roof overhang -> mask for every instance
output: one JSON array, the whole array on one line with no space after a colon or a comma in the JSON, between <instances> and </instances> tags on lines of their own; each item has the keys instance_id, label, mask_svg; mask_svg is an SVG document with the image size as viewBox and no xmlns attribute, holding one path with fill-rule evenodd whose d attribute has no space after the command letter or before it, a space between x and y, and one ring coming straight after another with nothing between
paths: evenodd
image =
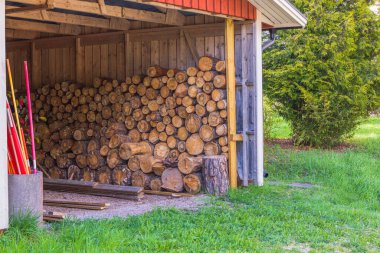
<instances>
[{"instance_id":1,"label":"roof overhang","mask_svg":"<svg viewBox=\"0 0 380 253\"><path fill-rule=\"evenodd\" d=\"M262 14L262 22L274 28L282 29L291 28L304 28L307 23L307 18L292 4L287 0L249 0L249 2L255 6Z\"/></svg>"}]
</instances>

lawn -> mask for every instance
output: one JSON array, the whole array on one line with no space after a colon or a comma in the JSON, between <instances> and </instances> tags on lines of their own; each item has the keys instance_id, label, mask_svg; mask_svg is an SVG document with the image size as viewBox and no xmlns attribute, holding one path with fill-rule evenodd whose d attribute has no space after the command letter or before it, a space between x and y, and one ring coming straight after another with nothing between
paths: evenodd
<instances>
[{"instance_id":1,"label":"lawn","mask_svg":"<svg viewBox=\"0 0 380 253\"><path fill-rule=\"evenodd\" d=\"M227 198L212 199L208 206L196 212L182 211L170 209L159 209L141 216L132 217L125 219L69 221L54 225L48 230L37 230L30 219L13 221L12 226L6 234L0 238L0 252L168 252L314 252L380 252L380 118L371 118L360 126L353 138L348 141L355 146L342 152L316 150L306 151L284 150L275 146L266 148L266 168L270 174L269 182L262 188L251 187L230 192ZM307 189L288 187L290 182L307 182L317 185ZM287 134L280 131L279 136L284 138ZM283 129L289 131L284 122Z\"/></svg>"}]
</instances>

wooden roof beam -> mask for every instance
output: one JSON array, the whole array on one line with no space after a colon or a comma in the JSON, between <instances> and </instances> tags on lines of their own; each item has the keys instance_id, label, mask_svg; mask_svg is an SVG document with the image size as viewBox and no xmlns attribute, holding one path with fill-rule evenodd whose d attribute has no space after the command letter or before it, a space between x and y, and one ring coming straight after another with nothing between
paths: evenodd
<instances>
[{"instance_id":1,"label":"wooden roof beam","mask_svg":"<svg viewBox=\"0 0 380 253\"><path fill-rule=\"evenodd\" d=\"M29 19L33 20L46 21L75 25L83 25L87 26L107 29L120 30L129 30L129 21L125 19L119 19L111 18L107 19L71 14L42 10L44 11L37 11L26 13L13 13L6 16L13 17Z\"/></svg>"},{"instance_id":2,"label":"wooden roof beam","mask_svg":"<svg viewBox=\"0 0 380 253\"><path fill-rule=\"evenodd\" d=\"M40 33L39 32L23 30L8 29L7 27L6 32L6 36L7 38L18 39L36 39L40 37Z\"/></svg>"},{"instance_id":3,"label":"wooden roof beam","mask_svg":"<svg viewBox=\"0 0 380 253\"><path fill-rule=\"evenodd\" d=\"M26 28L30 31L41 32L57 34L72 35L77 35L81 34L82 30L81 26L76 25L66 24L52 24L22 20L13 19L9 18L6 18L6 23L5 21L6 28L21 30L26 29Z\"/></svg>"},{"instance_id":4,"label":"wooden roof beam","mask_svg":"<svg viewBox=\"0 0 380 253\"><path fill-rule=\"evenodd\" d=\"M136 20L141 21L157 23L171 25L181 26L185 24L185 17L179 13L175 14L174 12L166 13L155 12L124 7L118 6L105 5L102 0L97 2L93 2L74 0L54 0L54 7L61 9L81 12L107 16L115 18ZM46 0L12 0L12 2L27 4L32 4L36 5L45 3Z\"/></svg>"}]
</instances>

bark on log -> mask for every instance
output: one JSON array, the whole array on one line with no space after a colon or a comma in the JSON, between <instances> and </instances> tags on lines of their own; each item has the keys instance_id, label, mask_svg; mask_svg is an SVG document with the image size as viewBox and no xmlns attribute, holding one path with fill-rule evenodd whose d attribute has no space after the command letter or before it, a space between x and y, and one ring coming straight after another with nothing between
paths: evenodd
<instances>
[{"instance_id":1,"label":"bark on log","mask_svg":"<svg viewBox=\"0 0 380 253\"><path fill-rule=\"evenodd\" d=\"M229 183L228 170L227 160L225 156L221 155L222 156L206 156L202 159L204 159L202 172L204 180L205 189L209 194L218 196L222 196L226 195L229 187Z\"/></svg>"}]
</instances>

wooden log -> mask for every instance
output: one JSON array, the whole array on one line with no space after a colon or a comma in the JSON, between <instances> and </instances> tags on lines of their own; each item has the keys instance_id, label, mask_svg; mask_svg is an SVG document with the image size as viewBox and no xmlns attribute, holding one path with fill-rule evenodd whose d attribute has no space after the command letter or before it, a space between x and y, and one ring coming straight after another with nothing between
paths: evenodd
<instances>
[{"instance_id":1,"label":"wooden log","mask_svg":"<svg viewBox=\"0 0 380 253\"><path fill-rule=\"evenodd\" d=\"M198 62L198 66L201 71L206 71L215 70L215 68L216 64L219 60L215 58L206 56L204 56L200 58Z\"/></svg>"},{"instance_id":2,"label":"wooden log","mask_svg":"<svg viewBox=\"0 0 380 253\"><path fill-rule=\"evenodd\" d=\"M222 124L217 126L215 131L218 136L223 136L227 135L228 131L228 129L227 124Z\"/></svg>"},{"instance_id":3,"label":"wooden log","mask_svg":"<svg viewBox=\"0 0 380 253\"><path fill-rule=\"evenodd\" d=\"M170 162L174 162L173 163L178 161L179 154L180 154L178 150L174 149L172 151L171 149L167 158Z\"/></svg>"},{"instance_id":4,"label":"wooden log","mask_svg":"<svg viewBox=\"0 0 380 253\"><path fill-rule=\"evenodd\" d=\"M182 192L184 188L183 182L183 178L181 173L180 173L178 169L174 168L167 168L163 173L161 178L162 182L162 188L172 192Z\"/></svg>"},{"instance_id":5,"label":"wooden log","mask_svg":"<svg viewBox=\"0 0 380 253\"><path fill-rule=\"evenodd\" d=\"M87 165L92 169L97 169L105 165L105 159L100 155L99 151L92 151L94 152L90 152L87 156Z\"/></svg>"},{"instance_id":6,"label":"wooden log","mask_svg":"<svg viewBox=\"0 0 380 253\"><path fill-rule=\"evenodd\" d=\"M110 149L114 149L119 147L120 145L124 143L128 143L131 142L131 138L129 136L120 134L116 134L112 136L108 144Z\"/></svg>"},{"instance_id":7,"label":"wooden log","mask_svg":"<svg viewBox=\"0 0 380 253\"><path fill-rule=\"evenodd\" d=\"M133 129L129 131L128 136L131 140L132 143L137 143L141 141L141 134L137 129Z\"/></svg>"},{"instance_id":8,"label":"wooden log","mask_svg":"<svg viewBox=\"0 0 380 253\"><path fill-rule=\"evenodd\" d=\"M214 101L218 102L218 101L226 99L226 90L220 89L216 89L212 91L211 96Z\"/></svg>"},{"instance_id":9,"label":"wooden log","mask_svg":"<svg viewBox=\"0 0 380 253\"><path fill-rule=\"evenodd\" d=\"M203 78L206 82L210 82L213 81L214 77L217 76L217 72L213 71L206 71L203 76Z\"/></svg>"},{"instance_id":10,"label":"wooden log","mask_svg":"<svg viewBox=\"0 0 380 253\"><path fill-rule=\"evenodd\" d=\"M163 162L162 164L162 159L158 159L150 155L139 155L138 158L140 166L140 168L144 173L148 174L153 172L153 168L159 168L164 167Z\"/></svg>"},{"instance_id":11,"label":"wooden log","mask_svg":"<svg viewBox=\"0 0 380 253\"><path fill-rule=\"evenodd\" d=\"M167 74L168 70L156 65L154 66L149 67L147 71L147 75L152 78L157 77L163 76Z\"/></svg>"},{"instance_id":12,"label":"wooden log","mask_svg":"<svg viewBox=\"0 0 380 253\"><path fill-rule=\"evenodd\" d=\"M68 179L71 180L80 180L81 178L80 172L81 174L81 172L79 167L75 165L71 165L68 169Z\"/></svg>"},{"instance_id":13,"label":"wooden log","mask_svg":"<svg viewBox=\"0 0 380 253\"><path fill-rule=\"evenodd\" d=\"M188 138L189 134L188 129L187 131L186 127L180 127L177 131L177 138L182 141L184 141Z\"/></svg>"},{"instance_id":14,"label":"wooden log","mask_svg":"<svg viewBox=\"0 0 380 253\"><path fill-rule=\"evenodd\" d=\"M221 60L217 62L215 66L216 71L220 72L221 73L225 73L226 71L226 62Z\"/></svg>"},{"instance_id":15,"label":"wooden log","mask_svg":"<svg viewBox=\"0 0 380 253\"><path fill-rule=\"evenodd\" d=\"M205 142L209 142L216 138L215 128L212 127L208 125L204 125L200 128L199 133L199 135L201 139Z\"/></svg>"},{"instance_id":16,"label":"wooden log","mask_svg":"<svg viewBox=\"0 0 380 253\"><path fill-rule=\"evenodd\" d=\"M219 154L221 153L221 149L219 144L215 142L207 142L204 147L204 152L206 156L220 155Z\"/></svg>"},{"instance_id":17,"label":"wooden log","mask_svg":"<svg viewBox=\"0 0 380 253\"><path fill-rule=\"evenodd\" d=\"M190 174L185 176L183 180L184 182L184 187L187 192L191 194L196 194L200 192L202 188L202 177L201 173L197 173L195 174Z\"/></svg>"},{"instance_id":18,"label":"wooden log","mask_svg":"<svg viewBox=\"0 0 380 253\"><path fill-rule=\"evenodd\" d=\"M205 106L210 99L211 98L210 95L209 95L205 93L198 93L196 99L198 104L202 106Z\"/></svg>"},{"instance_id":19,"label":"wooden log","mask_svg":"<svg viewBox=\"0 0 380 253\"><path fill-rule=\"evenodd\" d=\"M106 157L107 157L110 150L111 149L107 146L109 145L103 145L100 149L99 151L101 156Z\"/></svg>"},{"instance_id":20,"label":"wooden log","mask_svg":"<svg viewBox=\"0 0 380 253\"><path fill-rule=\"evenodd\" d=\"M226 79L225 75L216 75L213 80L213 83L214 87L219 89L222 88L226 88Z\"/></svg>"},{"instance_id":21,"label":"wooden log","mask_svg":"<svg viewBox=\"0 0 380 253\"><path fill-rule=\"evenodd\" d=\"M167 86L169 90L174 91L175 91L178 85L178 83L176 79L174 78L169 78L166 85Z\"/></svg>"},{"instance_id":22,"label":"wooden log","mask_svg":"<svg viewBox=\"0 0 380 253\"><path fill-rule=\"evenodd\" d=\"M59 167L53 167L48 170L49 174L50 175L52 179L66 179L67 177L66 170L58 168Z\"/></svg>"},{"instance_id":23,"label":"wooden log","mask_svg":"<svg viewBox=\"0 0 380 253\"><path fill-rule=\"evenodd\" d=\"M189 87L185 83L181 83L179 84L178 84L177 88L176 88L174 93L176 97L182 98L186 96L188 92Z\"/></svg>"},{"instance_id":24,"label":"wooden log","mask_svg":"<svg viewBox=\"0 0 380 253\"><path fill-rule=\"evenodd\" d=\"M188 76L193 77L195 77L197 75L198 71L199 71L197 67L188 67L186 72Z\"/></svg>"},{"instance_id":25,"label":"wooden log","mask_svg":"<svg viewBox=\"0 0 380 253\"><path fill-rule=\"evenodd\" d=\"M208 94L212 94L213 90L214 90L214 86L212 82L206 82L203 86L202 90L203 90L204 93Z\"/></svg>"},{"instance_id":26,"label":"wooden log","mask_svg":"<svg viewBox=\"0 0 380 253\"><path fill-rule=\"evenodd\" d=\"M204 81L203 77L197 77L195 83L195 84L198 88L203 89L204 85L205 85L205 81ZM199 71L198 73L200 73Z\"/></svg>"},{"instance_id":27,"label":"wooden log","mask_svg":"<svg viewBox=\"0 0 380 253\"><path fill-rule=\"evenodd\" d=\"M227 160L226 156L207 156L202 159L204 159L203 164L202 173L204 180L205 189L209 194L219 196L223 196L227 194L229 187L228 167Z\"/></svg>"},{"instance_id":28,"label":"wooden log","mask_svg":"<svg viewBox=\"0 0 380 253\"><path fill-rule=\"evenodd\" d=\"M86 129L78 129L74 131L73 136L74 140L80 141L87 140L88 138L87 134L85 133L87 132Z\"/></svg>"},{"instance_id":29,"label":"wooden log","mask_svg":"<svg viewBox=\"0 0 380 253\"><path fill-rule=\"evenodd\" d=\"M206 115L206 108L204 106L197 104L195 107L195 113L200 117L202 117Z\"/></svg>"},{"instance_id":30,"label":"wooden log","mask_svg":"<svg viewBox=\"0 0 380 253\"><path fill-rule=\"evenodd\" d=\"M132 173L132 186L142 187L145 189L150 189L150 181L156 177L152 174L146 174L144 173L140 170L139 170Z\"/></svg>"},{"instance_id":31,"label":"wooden log","mask_svg":"<svg viewBox=\"0 0 380 253\"><path fill-rule=\"evenodd\" d=\"M121 160L120 158L118 149L111 149L108 154L107 159L107 163L108 167L112 169L121 164Z\"/></svg>"},{"instance_id":32,"label":"wooden log","mask_svg":"<svg viewBox=\"0 0 380 253\"><path fill-rule=\"evenodd\" d=\"M154 148L154 157L158 159L162 159L162 160L166 158L169 154L170 150L166 142L161 142L157 144L156 144Z\"/></svg>"},{"instance_id":33,"label":"wooden log","mask_svg":"<svg viewBox=\"0 0 380 253\"><path fill-rule=\"evenodd\" d=\"M169 148L172 149L176 148L177 146L177 140L174 136L170 136L166 139L168 140L166 141Z\"/></svg>"},{"instance_id":34,"label":"wooden log","mask_svg":"<svg viewBox=\"0 0 380 253\"><path fill-rule=\"evenodd\" d=\"M72 160L75 156L76 155L72 154L74 156L72 156L69 154L60 154L56 159L56 163L58 168L62 169L66 169L72 165L73 165L73 160Z\"/></svg>"},{"instance_id":35,"label":"wooden log","mask_svg":"<svg viewBox=\"0 0 380 253\"><path fill-rule=\"evenodd\" d=\"M186 148L187 152L191 155L200 155L203 151L204 147L204 143L198 134L192 134L186 141Z\"/></svg>"},{"instance_id":36,"label":"wooden log","mask_svg":"<svg viewBox=\"0 0 380 253\"><path fill-rule=\"evenodd\" d=\"M75 142L71 139L64 139L60 141L60 144L62 152L65 153L69 151L69 149L70 151L72 147L74 143Z\"/></svg>"},{"instance_id":37,"label":"wooden log","mask_svg":"<svg viewBox=\"0 0 380 253\"><path fill-rule=\"evenodd\" d=\"M185 152L186 150L186 145L185 141L178 141L177 146L178 151L181 153Z\"/></svg>"},{"instance_id":38,"label":"wooden log","mask_svg":"<svg viewBox=\"0 0 380 253\"><path fill-rule=\"evenodd\" d=\"M175 80L179 83L183 83L186 82L186 81L188 77L186 73L187 72L181 71L179 72L177 72L175 76Z\"/></svg>"},{"instance_id":39,"label":"wooden log","mask_svg":"<svg viewBox=\"0 0 380 253\"><path fill-rule=\"evenodd\" d=\"M120 185L131 185L132 181L132 172L127 168L129 167L121 165L119 166L118 166L112 170L112 180L113 184Z\"/></svg>"},{"instance_id":40,"label":"wooden log","mask_svg":"<svg viewBox=\"0 0 380 253\"><path fill-rule=\"evenodd\" d=\"M157 177L153 178L150 182L150 186L149 188L154 191L161 191L162 182L160 177Z\"/></svg>"},{"instance_id":41,"label":"wooden log","mask_svg":"<svg viewBox=\"0 0 380 253\"><path fill-rule=\"evenodd\" d=\"M127 160L134 155L143 154L152 154L152 148L149 144L148 142L141 142L139 143L123 143L120 147L119 152L120 156L123 160Z\"/></svg>"},{"instance_id":42,"label":"wooden log","mask_svg":"<svg viewBox=\"0 0 380 253\"><path fill-rule=\"evenodd\" d=\"M137 156L132 156L128 161L128 167L132 172L136 171L140 169L140 161L139 156L135 155Z\"/></svg>"},{"instance_id":43,"label":"wooden log","mask_svg":"<svg viewBox=\"0 0 380 253\"><path fill-rule=\"evenodd\" d=\"M169 69L167 73L167 76L170 78L174 77L179 71L178 69Z\"/></svg>"},{"instance_id":44,"label":"wooden log","mask_svg":"<svg viewBox=\"0 0 380 253\"><path fill-rule=\"evenodd\" d=\"M221 117L220 116L219 112L211 112L208 117L208 124L213 127L217 127L219 124L223 123L223 121Z\"/></svg>"},{"instance_id":45,"label":"wooden log","mask_svg":"<svg viewBox=\"0 0 380 253\"><path fill-rule=\"evenodd\" d=\"M212 100L211 100L207 102L206 107L207 112L215 112L217 109L216 102Z\"/></svg>"},{"instance_id":46,"label":"wooden log","mask_svg":"<svg viewBox=\"0 0 380 253\"><path fill-rule=\"evenodd\" d=\"M104 166L100 168L95 172L95 181L98 182L102 184L110 184L112 181L111 175L111 171L108 167Z\"/></svg>"},{"instance_id":47,"label":"wooden log","mask_svg":"<svg viewBox=\"0 0 380 253\"><path fill-rule=\"evenodd\" d=\"M203 163L203 158L201 157L192 157L187 154L188 153L184 153L179 156L178 169L179 169L181 173L185 174L185 175L197 172L201 170Z\"/></svg>"},{"instance_id":48,"label":"wooden log","mask_svg":"<svg viewBox=\"0 0 380 253\"><path fill-rule=\"evenodd\" d=\"M185 125L187 130L191 133L197 133L199 130L201 126L201 119L198 115L194 114L189 114L187 118L186 117Z\"/></svg>"}]
</instances>

